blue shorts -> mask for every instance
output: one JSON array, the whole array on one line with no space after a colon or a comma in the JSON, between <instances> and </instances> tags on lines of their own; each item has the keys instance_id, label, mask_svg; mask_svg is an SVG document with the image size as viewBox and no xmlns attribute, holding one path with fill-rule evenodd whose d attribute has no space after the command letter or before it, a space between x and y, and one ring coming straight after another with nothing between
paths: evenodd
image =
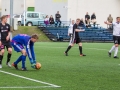
<instances>
[{"instance_id":1,"label":"blue shorts","mask_svg":"<svg viewBox=\"0 0 120 90\"><path fill-rule=\"evenodd\" d=\"M24 49L23 45L20 44L16 42L11 42L12 47L13 47L16 52L20 52Z\"/></svg>"}]
</instances>

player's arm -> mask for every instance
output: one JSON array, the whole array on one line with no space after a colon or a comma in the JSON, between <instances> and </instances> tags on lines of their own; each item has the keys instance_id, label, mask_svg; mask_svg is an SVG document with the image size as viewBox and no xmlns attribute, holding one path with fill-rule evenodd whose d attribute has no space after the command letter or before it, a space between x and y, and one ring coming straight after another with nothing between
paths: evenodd
<instances>
[{"instance_id":1,"label":"player's arm","mask_svg":"<svg viewBox=\"0 0 120 90\"><path fill-rule=\"evenodd\" d=\"M0 47L2 45L1 38L1 26L0 29Z\"/></svg>"},{"instance_id":2,"label":"player's arm","mask_svg":"<svg viewBox=\"0 0 120 90\"><path fill-rule=\"evenodd\" d=\"M112 25L114 23L112 23L105 21L104 23L108 25Z\"/></svg>"},{"instance_id":3,"label":"player's arm","mask_svg":"<svg viewBox=\"0 0 120 90\"><path fill-rule=\"evenodd\" d=\"M1 38L1 31L0 34L0 47L2 45Z\"/></svg>"},{"instance_id":4,"label":"player's arm","mask_svg":"<svg viewBox=\"0 0 120 90\"><path fill-rule=\"evenodd\" d=\"M26 48L27 54L31 64L31 67L35 69L36 67L34 66L37 64L33 62L35 61L33 60L30 48L30 47L29 43L27 46L26 44Z\"/></svg>"},{"instance_id":5,"label":"player's arm","mask_svg":"<svg viewBox=\"0 0 120 90\"><path fill-rule=\"evenodd\" d=\"M86 30L79 29L75 29L75 32L81 32Z\"/></svg>"},{"instance_id":6,"label":"player's arm","mask_svg":"<svg viewBox=\"0 0 120 90\"><path fill-rule=\"evenodd\" d=\"M71 27L69 26L68 31L68 35L69 37Z\"/></svg>"},{"instance_id":7,"label":"player's arm","mask_svg":"<svg viewBox=\"0 0 120 90\"><path fill-rule=\"evenodd\" d=\"M26 48L27 54L31 64L33 63L33 60L30 48L30 40L29 40L26 45Z\"/></svg>"},{"instance_id":8,"label":"player's arm","mask_svg":"<svg viewBox=\"0 0 120 90\"><path fill-rule=\"evenodd\" d=\"M8 31L8 36L6 38L7 42L10 38L10 26L9 24Z\"/></svg>"},{"instance_id":9,"label":"player's arm","mask_svg":"<svg viewBox=\"0 0 120 90\"><path fill-rule=\"evenodd\" d=\"M30 47L31 53L33 60L34 63L36 63L36 60L34 50L34 44L31 44Z\"/></svg>"}]
</instances>

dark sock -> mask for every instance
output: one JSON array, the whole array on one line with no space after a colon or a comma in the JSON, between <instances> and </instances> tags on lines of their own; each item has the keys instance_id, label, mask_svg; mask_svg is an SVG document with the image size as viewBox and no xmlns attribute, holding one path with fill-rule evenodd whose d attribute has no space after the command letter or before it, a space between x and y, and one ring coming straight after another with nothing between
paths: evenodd
<instances>
[{"instance_id":1,"label":"dark sock","mask_svg":"<svg viewBox=\"0 0 120 90\"><path fill-rule=\"evenodd\" d=\"M12 54L8 53L7 58L7 63L10 61L11 57Z\"/></svg>"},{"instance_id":2,"label":"dark sock","mask_svg":"<svg viewBox=\"0 0 120 90\"><path fill-rule=\"evenodd\" d=\"M26 68L25 67L26 56L22 55L22 68Z\"/></svg>"},{"instance_id":3,"label":"dark sock","mask_svg":"<svg viewBox=\"0 0 120 90\"><path fill-rule=\"evenodd\" d=\"M81 55L82 53L82 46L79 46L79 49Z\"/></svg>"},{"instance_id":4,"label":"dark sock","mask_svg":"<svg viewBox=\"0 0 120 90\"><path fill-rule=\"evenodd\" d=\"M2 64L3 55L0 55L0 64Z\"/></svg>"},{"instance_id":5,"label":"dark sock","mask_svg":"<svg viewBox=\"0 0 120 90\"><path fill-rule=\"evenodd\" d=\"M13 63L17 65L22 59L22 56L24 55L22 55Z\"/></svg>"},{"instance_id":6,"label":"dark sock","mask_svg":"<svg viewBox=\"0 0 120 90\"><path fill-rule=\"evenodd\" d=\"M67 50L64 52L66 53L70 50L72 46L68 46Z\"/></svg>"}]
</instances>

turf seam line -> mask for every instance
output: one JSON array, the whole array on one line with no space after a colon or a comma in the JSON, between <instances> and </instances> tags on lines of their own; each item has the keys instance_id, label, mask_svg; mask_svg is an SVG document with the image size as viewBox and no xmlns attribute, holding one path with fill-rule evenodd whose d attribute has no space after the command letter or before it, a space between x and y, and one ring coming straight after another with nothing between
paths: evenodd
<instances>
[{"instance_id":1,"label":"turf seam line","mask_svg":"<svg viewBox=\"0 0 120 90\"><path fill-rule=\"evenodd\" d=\"M60 86L56 85L45 82L37 80L30 78L22 76L8 72L1 70L0 71L0 72L10 75L21 78L31 81L32 81L44 84L54 87L62 87Z\"/></svg>"}]
</instances>

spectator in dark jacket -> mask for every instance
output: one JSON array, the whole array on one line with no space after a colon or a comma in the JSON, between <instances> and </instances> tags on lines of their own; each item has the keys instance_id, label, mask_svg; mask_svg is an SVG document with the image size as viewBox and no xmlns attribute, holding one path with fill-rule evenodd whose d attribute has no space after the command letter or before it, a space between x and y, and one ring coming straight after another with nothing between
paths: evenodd
<instances>
[{"instance_id":1,"label":"spectator in dark jacket","mask_svg":"<svg viewBox=\"0 0 120 90\"><path fill-rule=\"evenodd\" d=\"M61 15L60 16L59 12L58 10L56 14L55 14L56 26L57 26L59 22L59 26L61 26L61 19L60 21Z\"/></svg>"},{"instance_id":2,"label":"spectator in dark jacket","mask_svg":"<svg viewBox=\"0 0 120 90\"><path fill-rule=\"evenodd\" d=\"M91 22L94 24L96 24L96 16L94 12L91 16Z\"/></svg>"},{"instance_id":3,"label":"spectator in dark jacket","mask_svg":"<svg viewBox=\"0 0 120 90\"><path fill-rule=\"evenodd\" d=\"M54 19L52 15L51 15L49 19L49 23L52 24L54 24Z\"/></svg>"},{"instance_id":4,"label":"spectator in dark jacket","mask_svg":"<svg viewBox=\"0 0 120 90\"><path fill-rule=\"evenodd\" d=\"M88 11L85 16L85 21L87 28L89 26L90 22L90 14L89 16Z\"/></svg>"}]
</instances>

